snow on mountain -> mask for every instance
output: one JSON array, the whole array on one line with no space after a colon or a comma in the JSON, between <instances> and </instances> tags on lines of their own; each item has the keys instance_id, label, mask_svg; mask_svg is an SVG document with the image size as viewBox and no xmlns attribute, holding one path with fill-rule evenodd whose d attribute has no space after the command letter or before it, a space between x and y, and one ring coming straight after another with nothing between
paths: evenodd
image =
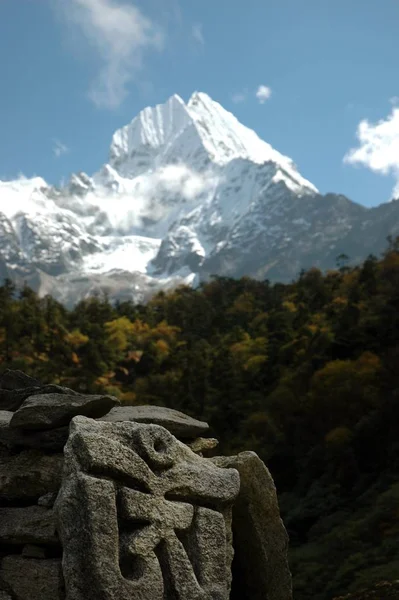
<instances>
[{"instance_id":1,"label":"snow on mountain","mask_svg":"<svg viewBox=\"0 0 399 600\"><path fill-rule=\"evenodd\" d=\"M362 218L363 209L341 196L322 197L314 186L300 175L291 159L279 153L206 94L195 92L187 103L175 94L164 104L143 109L131 122L113 134L108 161L92 177L82 172L72 175L67 185L60 187L50 186L39 177L0 183L0 276L12 276L29 279L41 294L50 293L69 304L101 288L116 297L132 297L141 301L156 290L183 282L189 284L213 273L236 275L274 276L281 279L296 275L292 269L299 269L310 261L331 263L331 254L343 238L350 236L356 221Z\"/></svg>"}]
</instances>

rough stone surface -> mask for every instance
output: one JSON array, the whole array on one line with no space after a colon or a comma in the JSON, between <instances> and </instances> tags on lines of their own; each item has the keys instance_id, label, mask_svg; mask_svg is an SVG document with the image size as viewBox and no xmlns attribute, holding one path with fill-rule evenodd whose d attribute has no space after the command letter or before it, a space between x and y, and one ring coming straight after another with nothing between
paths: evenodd
<instances>
[{"instance_id":1,"label":"rough stone surface","mask_svg":"<svg viewBox=\"0 0 399 600\"><path fill-rule=\"evenodd\" d=\"M231 600L292 600L292 589L291 576L288 564L288 536L280 516L275 486L272 478L266 466L254 452L244 452L232 457L216 457L210 460L218 466L237 469L240 475L240 492L233 508L233 534L235 553L233 568L233 586L231 596Z\"/></svg>"},{"instance_id":2,"label":"rough stone surface","mask_svg":"<svg viewBox=\"0 0 399 600\"><path fill-rule=\"evenodd\" d=\"M232 550L229 546L231 534L228 528L231 516L231 506L239 490L239 476L235 469L218 468L211 462L196 455L184 444L178 441L164 427L127 422L109 423L76 416L71 423L69 440L65 448L65 463L63 483L55 505L59 533L63 544L63 568L68 600L173 600L227 600L229 596Z\"/></svg>"},{"instance_id":3,"label":"rough stone surface","mask_svg":"<svg viewBox=\"0 0 399 600\"><path fill-rule=\"evenodd\" d=\"M83 415L94 418L103 416L120 401L114 397L106 395L86 395L51 393L45 393L32 396L26 399L21 406L14 414L10 422L10 427L27 430L43 430L61 427L68 425L71 419L77 415Z\"/></svg>"},{"instance_id":4,"label":"rough stone surface","mask_svg":"<svg viewBox=\"0 0 399 600\"><path fill-rule=\"evenodd\" d=\"M30 387L30 388L11 390L6 390L0 389L0 409L8 411L14 411L18 409L27 397L39 391L41 387Z\"/></svg>"},{"instance_id":5,"label":"rough stone surface","mask_svg":"<svg viewBox=\"0 0 399 600\"><path fill-rule=\"evenodd\" d=\"M11 596L5 592L4 591L0 591L0 600L12 600Z\"/></svg>"},{"instance_id":6,"label":"rough stone surface","mask_svg":"<svg viewBox=\"0 0 399 600\"><path fill-rule=\"evenodd\" d=\"M218 440L214 438L203 438L201 437L187 444L192 451L197 454L201 456L210 454L219 444Z\"/></svg>"},{"instance_id":7,"label":"rough stone surface","mask_svg":"<svg viewBox=\"0 0 399 600\"><path fill-rule=\"evenodd\" d=\"M0 409L4 410L15 411L19 409L22 404L28 397L39 394L45 394L56 393L68 395L79 395L78 393L68 388L54 384L50 384L46 385L24 387L20 389L6 390L0 389Z\"/></svg>"},{"instance_id":8,"label":"rough stone surface","mask_svg":"<svg viewBox=\"0 0 399 600\"><path fill-rule=\"evenodd\" d=\"M13 415L13 412L5 410L0 410L0 428L8 427L11 419Z\"/></svg>"},{"instance_id":9,"label":"rough stone surface","mask_svg":"<svg viewBox=\"0 0 399 600\"><path fill-rule=\"evenodd\" d=\"M0 570L0 585L4 587L16 600L63 600L63 588L61 566L61 561L56 559L48 560L44 560L22 557L13 555L2 558Z\"/></svg>"},{"instance_id":10,"label":"rough stone surface","mask_svg":"<svg viewBox=\"0 0 399 600\"><path fill-rule=\"evenodd\" d=\"M185 414L170 408L147 405L141 406L133 406L115 407L105 416L99 420L113 423L127 421L140 423L160 425L166 429L178 438L195 438L208 431L209 427L207 423L197 420Z\"/></svg>"},{"instance_id":11,"label":"rough stone surface","mask_svg":"<svg viewBox=\"0 0 399 600\"><path fill-rule=\"evenodd\" d=\"M42 506L47 508L51 508L55 505L54 504L57 497L57 493L48 493L38 498L37 505Z\"/></svg>"},{"instance_id":12,"label":"rough stone surface","mask_svg":"<svg viewBox=\"0 0 399 600\"><path fill-rule=\"evenodd\" d=\"M68 433L69 429L67 426L58 428L40 431L27 431L21 430L7 426L2 426L1 415L0 416L0 443L12 449L21 449L26 448L35 449L39 449L47 451L62 451L68 438ZM4 413L5 411L0 411Z\"/></svg>"},{"instance_id":13,"label":"rough stone surface","mask_svg":"<svg viewBox=\"0 0 399 600\"><path fill-rule=\"evenodd\" d=\"M63 460L63 455L59 454L47 455L35 450L28 450L12 456L0 457L0 502L16 500L36 500L41 496L49 492L57 492L61 483Z\"/></svg>"},{"instance_id":14,"label":"rough stone surface","mask_svg":"<svg viewBox=\"0 0 399 600\"><path fill-rule=\"evenodd\" d=\"M11 544L27 544L31 543L36 544L55 545L59 544L58 537L56 533L54 516L52 510L35 505L26 507L0 507L0 543Z\"/></svg>"},{"instance_id":15,"label":"rough stone surface","mask_svg":"<svg viewBox=\"0 0 399 600\"><path fill-rule=\"evenodd\" d=\"M0 375L0 388L8 390L13 390L32 387L35 386L40 386L42 385L40 381L26 374L19 370L13 370L7 369Z\"/></svg>"}]
</instances>

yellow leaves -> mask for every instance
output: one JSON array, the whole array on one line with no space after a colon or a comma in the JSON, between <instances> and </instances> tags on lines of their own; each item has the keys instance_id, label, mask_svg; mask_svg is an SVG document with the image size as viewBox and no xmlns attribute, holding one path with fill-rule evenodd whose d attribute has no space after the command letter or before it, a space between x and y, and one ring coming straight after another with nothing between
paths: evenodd
<instances>
[{"instance_id":1,"label":"yellow leaves","mask_svg":"<svg viewBox=\"0 0 399 600\"><path fill-rule=\"evenodd\" d=\"M243 333L243 340L230 346L230 351L235 362L245 370L253 374L258 373L267 361L267 338L263 337L251 338L248 333Z\"/></svg>"},{"instance_id":2,"label":"yellow leaves","mask_svg":"<svg viewBox=\"0 0 399 600\"><path fill-rule=\"evenodd\" d=\"M129 405L134 405L136 401L137 397L136 393L132 391L127 391L129 392L121 393L120 395L120 399L122 403Z\"/></svg>"},{"instance_id":3,"label":"yellow leaves","mask_svg":"<svg viewBox=\"0 0 399 600\"><path fill-rule=\"evenodd\" d=\"M66 340L73 348L77 349L88 342L89 341L89 337L85 334L81 333L79 329L74 329L73 331L66 334Z\"/></svg>"},{"instance_id":4,"label":"yellow leaves","mask_svg":"<svg viewBox=\"0 0 399 600\"><path fill-rule=\"evenodd\" d=\"M340 296L336 296L332 301L332 305L337 308L342 307L346 307L348 303L348 299L344 297Z\"/></svg>"},{"instance_id":5,"label":"yellow leaves","mask_svg":"<svg viewBox=\"0 0 399 600\"><path fill-rule=\"evenodd\" d=\"M295 313L297 312L297 308L294 302L287 300L288 301L284 301L283 304L282 303L284 309L291 313Z\"/></svg>"},{"instance_id":6,"label":"yellow leaves","mask_svg":"<svg viewBox=\"0 0 399 600\"><path fill-rule=\"evenodd\" d=\"M233 315L238 314L248 315L252 314L254 310L255 302L254 298L252 294L248 292L244 292L236 298L231 307L228 311L228 313Z\"/></svg>"},{"instance_id":7,"label":"yellow leaves","mask_svg":"<svg viewBox=\"0 0 399 600\"><path fill-rule=\"evenodd\" d=\"M170 350L168 343L164 340L160 339L155 342L154 346L156 351L157 356L162 360L166 358L169 354Z\"/></svg>"},{"instance_id":8,"label":"yellow leaves","mask_svg":"<svg viewBox=\"0 0 399 600\"><path fill-rule=\"evenodd\" d=\"M109 342L115 350L121 352L125 351L128 345L128 341L130 336L132 336L133 330L134 329L133 325L127 317L124 316L109 322L105 323L105 328L108 338Z\"/></svg>"},{"instance_id":9,"label":"yellow leaves","mask_svg":"<svg viewBox=\"0 0 399 600\"><path fill-rule=\"evenodd\" d=\"M78 365L80 362L79 358L75 352L72 352L71 358L72 362L76 365Z\"/></svg>"},{"instance_id":10,"label":"yellow leaves","mask_svg":"<svg viewBox=\"0 0 399 600\"><path fill-rule=\"evenodd\" d=\"M250 373L255 374L259 373L262 369L262 368L267 362L267 356L263 355L257 355L249 358L244 365L244 369Z\"/></svg>"}]
</instances>

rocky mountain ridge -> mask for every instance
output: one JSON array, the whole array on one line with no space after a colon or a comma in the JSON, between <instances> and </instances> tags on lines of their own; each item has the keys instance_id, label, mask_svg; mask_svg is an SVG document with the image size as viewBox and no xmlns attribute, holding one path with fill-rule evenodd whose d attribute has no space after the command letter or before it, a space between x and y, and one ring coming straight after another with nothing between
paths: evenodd
<instances>
[{"instance_id":1,"label":"rocky mountain ridge","mask_svg":"<svg viewBox=\"0 0 399 600\"><path fill-rule=\"evenodd\" d=\"M20 284L25 281L42 295L49 293L68 306L97 290L107 291L111 297L144 301L157 290L172 287L180 283L193 284L214 274L236 277L244 275L287 282L296 277L301 269L314 265L324 269L334 267L336 256L344 252L355 262L384 249L387 235L399 234L399 203L394 201L369 210L338 194L321 195L314 186L300 175L292 161L275 150L207 95L196 91L187 103L175 94L163 105L145 108L132 122L113 134L108 162L91 177L84 173L73 174L66 186L51 187L40 177L0 183L0 278L9 277Z\"/></svg>"}]
</instances>

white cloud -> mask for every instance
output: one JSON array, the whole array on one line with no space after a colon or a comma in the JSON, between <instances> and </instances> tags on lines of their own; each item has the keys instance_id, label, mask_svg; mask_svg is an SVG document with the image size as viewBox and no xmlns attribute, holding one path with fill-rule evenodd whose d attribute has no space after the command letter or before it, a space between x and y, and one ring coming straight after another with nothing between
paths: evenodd
<instances>
[{"instance_id":1,"label":"white cloud","mask_svg":"<svg viewBox=\"0 0 399 600\"><path fill-rule=\"evenodd\" d=\"M362 120L359 124L357 130L357 136L359 144L357 148L353 148L344 156L344 162L348 164L357 164L362 165L377 173L385 175L393 175L396 180L396 185L393 192L393 197L399 197L399 108L394 107L388 117L375 123L371 123L367 120Z\"/></svg>"},{"instance_id":2,"label":"white cloud","mask_svg":"<svg viewBox=\"0 0 399 600\"><path fill-rule=\"evenodd\" d=\"M89 97L98 107L115 108L121 104L127 93L126 88L129 83L134 80L142 66L144 53L150 49L160 49L163 44L163 35L161 30L134 5L130 2L119 0L71 0L67 2L63 0L57 0L57 7L62 7L62 15L73 28L81 33L85 40L94 48L101 63L100 70L89 91Z\"/></svg>"},{"instance_id":3,"label":"white cloud","mask_svg":"<svg viewBox=\"0 0 399 600\"><path fill-rule=\"evenodd\" d=\"M237 104L241 103L245 101L247 96L247 92L243 91L244 92L238 92L232 95L232 102L236 104Z\"/></svg>"},{"instance_id":4,"label":"white cloud","mask_svg":"<svg viewBox=\"0 0 399 600\"><path fill-rule=\"evenodd\" d=\"M186 165L181 163L174 165L168 165L159 169L152 173L145 174L132 180L121 180L117 198L106 189L100 194L84 200L90 202L106 215L113 227L126 234L141 228L144 222L148 220L157 223L165 223L175 212L179 212L183 203L194 208L202 195L215 188L219 180L211 172L199 173L191 169Z\"/></svg>"},{"instance_id":5,"label":"white cloud","mask_svg":"<svg viewBox=\"0 0 399 600\"><path fill-rule=\"evenodd\" d=\"M192 26L192 33L193 37L199 44L203 45L205 44L205 40L204 38L202 25L201 23L197 23Z\"/></svg>"},{"instance_id":6,"label":"white cloud","mask_svg":"<svg viewBox=\"0 0 399 600\"><path fill-rule=\"evenodd\" d=\"M255 96L256 94L256 97L260 103L260 104L264 104L266 100L267 100L271 97L272 91L270 87L264 85L260 85L257 90Z\"/></svg>"},{"instance_id":7,"label":"white cloud","mask_svg":"<svg viewBox=\"0 0 399 600\"><path fill-rule=\"evenodd\" d=\"M53 149L53 153L56 158L58 158L65 154L69 152L69 148L64 144L58 140L54 140Z\"/></svg>"}]
</instances>

